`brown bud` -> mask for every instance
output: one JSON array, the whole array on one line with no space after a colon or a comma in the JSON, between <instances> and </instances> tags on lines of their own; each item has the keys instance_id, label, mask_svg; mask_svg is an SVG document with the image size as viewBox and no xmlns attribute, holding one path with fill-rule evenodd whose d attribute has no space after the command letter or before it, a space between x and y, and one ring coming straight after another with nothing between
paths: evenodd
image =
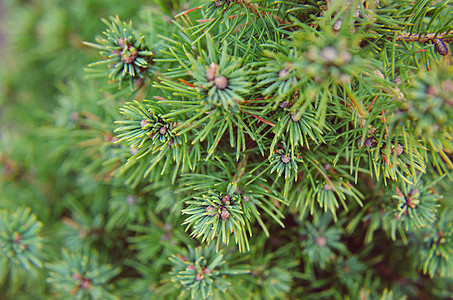
<instances>
[{"instance_id":1,"label":"brown bud","mask_svg":"<svg viewBox=\"0 0 453 300\"><path fill-rule=\"evenodd\" d=\"M227 195L226 195L222 197L222 203L225 205L230 203L230 197Z\"/></svg>"},{"instance_id":2,"label":"brown bud","mask_svg":"<svg viewBox=\"0 0 453 300\"><path fill-rule=\"evenodd\" d=\"M126 198L127 203L131 206L135 204L137 199L136 198L136 197L132 195L128 195Z\"/></svg>"},{"instance_id":3,"label":"brown bud","mask_svg":"<svg viewBox=\"0 0 453 300\"><path fill-rule=\"evenodd\" d=\"M432 96L437 96L439 93L439 89L435 86L434 86L431 85L426 88L426 94Z\"/></svg>"},{"instance_id":4,"label":"brown bud","mask_svg":"<svg viewBox=\"0 0 453 300\"><path fill-rule=\"evenodd\" d=\"M209 216L213 216L217 214L217 209L213 206L209 205L206 209L206 213L207 212Z\"/></svg>"},{"instance_id":5,"label":"brown bud","mask_svg":"<svg viewBox=\"0 0 453 300\"><path fill-rule=\"evenodd\" d=\"M407 206L413 209L417 207L419 205L420 201L419 199L415 198L408 198L407 201Z\"/></svg>"},{"instance_id":6,"label":"brown bud","mask_svg":"<svg viewBox=\"0 0 453 300\"><path fill-rule=\"evenodd\" d=\"M118 44L122 49L126 47L124 46L127 46L125 38L121 38L117 40Z\"/></svg>"},{"instance_id":7,"label":"brown bud","mask_svg":"<svg viewBox=\"0 0 453 300\"><path fill-rule=\"evenodd\" d=\"M331 63L335 60L337 56L337 52L335 48L331 46L329 46L322 49L320 55L326 62Z\"/></svg>"},{"instance_id":8,"label":"brown bud","mask_svg":"<svg viewBox=\"0 0 453 300\"><path fill-rule=\"evenodd\" d=\"M216 64L213 61L206 72L206 76L208 81L214 81L216 77L216 73L218 68Z\"/></svg>"},{"instance_id":9,"label":"brown bud","mask_svg":"<svg viewBox=\"0 0 453 300\"><path fill-rule=\"evenodd\" d=\"M223 220L227 220L228 219L230 215L229 211L225 208L222 208L221 211L221 217Z\"/></svg>"},{"instance_id":10,"label":"brown bud","mask_svg":"<svg viewBox=\"0 0 453 300\"><path fill-rule=\"evenodd\" d=\"M137 154L139 150L136 148L132 148L132 146L129 150L130 154L133 155Z\"/></svg>"},{"instance_id":11,"label":"brown bud","mask_svg":"<svg viewBox=\"0 0 453 300\"><path fill-rule=\"evenodd\" d=\"M298 122L301 118L301 114L300 114L296 112L292 114L291 113L291 118L294 122Z\"/></svg>"},{"instance_id":12,"label":"brown bud","mask_svg":"<svg viewBox=\"0 0 453 300\"><path fill-rule=\"evenodd\" d=\"M284 164L288 164L291 160L291 157L289 155L283 154L281 156L281 160Z\"/></svg>"},{"instance_id":13,"label":"brown bud","mask_svg":"<svg viewBox=\"0 0 453 300\"><path fill-rule=\"evenodd\" d=\"M197 270L195 266L191 264L189 264L186 269L187 270L191 270L196 271Z\"/></svg>"},{"instance_id":14,"label":"brown bud","mask_svg":"<svg viewBox=\"0 0 453 300\"><path fill-rule=\"evenodd\" d=\"M400 85L402 83L401 78L400 76L397 76L393 81L395 84Z\"/></svg>"},{"instance_id":15,"label":"brown bud","mask_svg":"<svg viewBox=\"0 0 453 300\"><path fill-rule=\"evenodd\" d=\"M228 86L228 79L224 76L220 76L216 78L215 77L214 83L215 85L218 89L223 90Z\"/></svg>"},{"instance_id":16,"label":"brown bud","mask_svg":"<svg viewBox=\"0 0 453 300\"><path fill-rule=\"evenodd\" d=\"M402 154L404 150L402 145L398 143L396 147L396 155L398 156ZM393 144L392 147L390 149L390 154L393 154L395 150L395 146Z\"/></svg>"},{"instance_id":17,"label":"brown bud","mask_svg":"<svg viewBox=\"0 0 453 300\"><path fill-rule=\"evenodd\" d=\"M283 101L279 104L280 108L286 108L291 106L291 103L285 100L286 101Z\"/></svg>"},{"instance_id":18,"label":"brown bud","mask_svg":"<svg viewBox=\"0 0 453 300\"><path fill-rule=\"evenodd\" d=\"M280 78L288 76L290 68L284 68L280 70L278 74L279 79Z\"/></svg>"},{"instance_id":19,"label":"brown bud","mask_svg":"<svg viewBox=\"0 0 453 300\"><path fill-rule=\"evenodd\" d=\"M320 236L316 238L315 242L317 246L322 247L326 245L326 241L327 242L325 237L324 236Z\"/></svg>"},{"instance_id":20,"label":"brown bud","mask_svg":"<svg viewBox=\"0 0 453 300\"><path fill-rule=\"evenodd\" d=\"M332 190L332 187L327 183L326 182L323 186L323 189L327 191Z\"/></svg>"},{"instance_id":21,"label":"brown bud","mask_svg":"<svg viewBox=\"0 0 453 300\"><path fill-rule=\"evenodd\" d=\"M354 17L361 18L362 18L362 12L360 8L357 8L354 12Z\"/></svg>"},{"instance_id":22,"label":"brown bud","mask_svg":"<svg viewBox=\"0 0 453 300\"><path fill-rule=\"evenodd\" d=\"M419 198L421 197L420 193L418 189L413 189L406 198L407 205L411 208L416 208L420 202Z\"/></svg>"},{"instance_id":23,"label":"brown bud","mask_svg":"<svg viewBox=\"0 0 453 300\"><path fill-rule=\"evenodd\" d=\"M166 126L162 126L159 130L159 132L162 136L163 135L167 133L167 127Z\"/></svg>"},{"instance_id":24,"label":"brown bud","mask_svg":"<svg viewBox=\"0 0 453 300\"><path fill-rule=\"evenodd\" d=\"M334 22L334 23L332 27L334 31L338 31L341 27L342 23L342 19L340 18L338 19Z\"/></svg>"},{"instance_id":25,"label":"brown bud","mask_svg":"<svg viewBox=\"0 0 453 300\"><path fill-rule=\"evenodd\" d=\"M376 142L373 137L367 137L365 140L365 144L366 146L371 148L374 147L375 147L376 143Z\"/></svg>"},{"instance_id":26,"label":"brown bud","mask_svg":"<svg viewBox=\"0 0 453 300\"><path fill-rule=\"evenodd\" d=\"M131 50L127 50L125 51L121 54L121 58L123 63L128 64L132 63L135 59L137 57L138 53L135 48L132 47Z\"/></svg>"},{"instance_id":27,"label":"brown bud","mask_svg":"<svg viewBox=\"0 0 453 300\"><path fill-rule=\"evenodd\" d=\"M146 119L142 119L140 123L141 128L142 128L143 130L146 125L151 123L150 121Z\"/></svg>"},{"instance_id":28,"label":"brown bud","mask_svg":"<svg viewBox=\"0 0 453 300\"><path fill-rule=\"evenodd\" d=\"M448 48L442 40L443 39L436 38L431 41L433 42L435 46L435 50L440 54L444 56L446 56L448 53Z\"/></svg>"},{"instance_id":29,"label":"brown bud","mask_svg":"<svg viewBox=\"0 0 453 300\"><path fill-rule=\"evenodd\" d=\"M83 289L90 290L92 289L92 285L90 280L88 279L83 279L81 283L80 282L80 287Z\"/></svg>"},{"instance_id":30,"label":"brown bud","mask_svg":"<svg viewBox=\"0 0 453 300\"><path fill-rule=\"evenodd\" d=\"M404 150L402 145L400 144L398 144L396 148L396 152L397 156L401 155L402 154Z\"/></svg>"},{"instance_id":31,"label":"brown bud","mask_svg":"<svg viewBox=\"0 0 453 300\"><path fill-rule=\"evenodd\" d=\"M199 281L203 280L203 275L201 273L197 273L196 276L196 280Z\"/></svg>"},{"instance_id":32,"label":"brown bud","mask_svg":"<svg viewBox=\"0 0 453 300\"><path fill-rule=\"evenodd\" d=\"M358 143L358 147L361 148L365 146L372 148L376 146L376 140L372 137L365 137L364 141L362 143L362 139L360 138L357 143Z\"/></svg>"}]
</instances>

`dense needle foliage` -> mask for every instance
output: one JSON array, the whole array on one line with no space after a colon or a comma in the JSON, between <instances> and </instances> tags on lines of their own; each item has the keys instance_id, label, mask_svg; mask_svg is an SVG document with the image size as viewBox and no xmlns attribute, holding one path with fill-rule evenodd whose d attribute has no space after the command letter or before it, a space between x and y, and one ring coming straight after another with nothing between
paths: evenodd
<instances>
[{"instance_id":1,"label":"dense needle foliage","mask_svg":"<svg viewBox=\"0 0 453 300\"><path fill-rule=\"evenodd\" d=\"M63 0L27 1L8 0L1 6L0 78L0 299L453 299L453 67L451 43L453 39L453 1L317 0L165 0L145 1Z\"/></svg>"}]
</instances>

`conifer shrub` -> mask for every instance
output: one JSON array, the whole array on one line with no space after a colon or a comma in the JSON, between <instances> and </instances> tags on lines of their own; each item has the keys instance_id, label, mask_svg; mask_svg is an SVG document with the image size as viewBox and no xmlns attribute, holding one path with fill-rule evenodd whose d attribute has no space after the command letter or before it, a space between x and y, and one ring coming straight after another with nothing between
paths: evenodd
<instances>
[{"instance_id":1,"label":"conifer shrub","mask_svg":"<svg viewBox=\"0 0 453 300\"><path fill-rule=\"evenodd\" d=\"M0 83L0 299L451 299L453 295L453 68L451 43L453 39L453 1L317 0L197 0L117 1L8 1L3 5Z\"/></svg>"}]
</instances>

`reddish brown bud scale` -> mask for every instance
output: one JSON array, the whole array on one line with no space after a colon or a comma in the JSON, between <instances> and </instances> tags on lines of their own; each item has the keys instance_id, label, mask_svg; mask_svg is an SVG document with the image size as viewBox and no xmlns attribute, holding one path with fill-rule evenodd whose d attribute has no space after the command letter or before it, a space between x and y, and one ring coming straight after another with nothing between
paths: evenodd
<instances>
[{"instance_id":1,"label":"reddish brown bud scale","mask_svg":"<svg viewBox=\"0 0 453 300\"><path fill-rule=\"evenodd\" d=\"M279 104L280 108L286 108L291 106L291 103L285 100L286 101L283 101Z\"/></svg>"},{"instance_id":2,"label":"reddish brown bud scale","mask_svg":"<svg viewBox=\"0 0 453 300\"><path fill-rule=\"evenodd\" d=\"M125 38L121 38L119 39L118 40L118 44L122 49L125 48L126 44L127 46Z\"/></svg>"},{"instance_id":3,"label":"reddish brown bud scale","mask_svg":"<svg viewBox=\"0 0 453 300\"><path fill-rule=\"evenodd\" d=\"M217 69L219 68L217 66L213 61L206 72L206 77L208 81L214 81L216 78Z\"/></svg>"},{"instance_id":4,"label":"reddish brown bud scale","mask_svg":"<svg viewBox=\"0 0 453 300\"><path fill-rule=\"evenodd\" d=\"M188 265L186 269L187 270L191 270L196 271L196 267L193 265Z\"/></svg>"},{"instance_id":5,"label":"reddish brown bud scale","mask_svg":"<svg viewBox=\"0 0 453 300\"><path fill-rule=\"evenodd\" d=\"M225 208L222 208L221 211L221 217L223 220L227 220L228 219L230 215L229 211Z\"/></svg>"},{"instance_id":6,"label":"reddish brown bud scale","mask_svg":"<svg viewBox=\"0 0 453 300\"><path fill-rule=\"evenodd\" d=\"M213 206L209 205L206 209L206 213L207 212L209 216L213 216L217 214L217 209Z\"/></svg>"},{"instance_id":7,"label":"reddish brown bud scale","mask_svg":"<svg viewBox=\"0 0 453 300\"><path fill-rule=\"evenodd\" d=\"M402 154L404 150L402 145L400 144L398 144L396 148L396 152L397 156L401 155Z\"/></svg>"},{"instance_id":8,"label":"reddish brown bud scale","mask_svg":"<svg viewBox=\"0 0 453 300\"><path fill-rule=\"evenodd\" d=\"M159 130L159 132L162 136L163 135L167 133L167 127L166 126L162 126Z\"/></svg>"},{"instance_id":9,"label":"reddish brown bud scale","mask_svg":"<svg viewBox=\"0 0 453 300\"><path fill-rule=\"evenodd\" d=\"M435 50L440 54L444 56L446 56L448 53L448 48L442 40L443 39L435 38L437 39L433 39L432 41L435 47Z\"/></svg>"},{"instance_id":10,"label":"reddish brown bud scale","mask_svg":"<svg viewBox=\"0 0 453 300\"><path fill-rule=\"evenodd\" d=\"M332 187L327 183L326 182L323 186L323 189L327 191L333 190L332 189Z\"/></svg>"},{"instance_id":11,"label":"reddish brown bud scale","mask_svg":"<svg viewBox=\"0 0 453 300\"><path fill-rule=\"evenodd\" d=\"M222 201L224 205L229 204L230 202L230 197L228 195L224 195L226 196L223 196Z\"/></svg>"},{"instance_id":12,"label":"reddish brown bud scale","mask_svg":"<svg viewBox=\"0 0 453 300\"><path fill-rule=\"evenodd\" d=\"M146 119L142 119L140 123L141 129L144 129L145 126L151 123L150 121Z\"/></svg>"},{"instance_id":13,"label":"reddish brown bud scale","mask_svg":"<svg viewBox=\"0 0 453 300\"><path fill-rule=\"evenodd\" d=\"M342 23L342 19L340 18L338 18L334 23L332 27L333 30L335 31L339 31L341 27Z\"/></svg>"},{"instance_id":14,"label":"reddish brown bud scale","mask_svg":"<svg viewBox=\"0 0 453 300\"><path fill-rule=\"evenodd\" d=\"M224 90L228 85L228 79L224 76L220 76L216 78L215 77L214 83L216 87L220 90Z\"/></svg>"},{"instance_id":15,"label":"reddish brown bud scale","mask_svg":"<svg viewBox=\"0 0 453 300\"><path fill-rule=\"evenodd\" d=\"M301 119L301 114L300 114L296 112L292 114L291 113L291 117L292 121L297 122Z\"/></svg>"},{"instance_id":16,"label":"reddish brown bud scale","mask_svg":"<svg viewBox=\"0 0 453 300\"><path fill-rule=\"evenodd\" d=\"M291 157L289 155L283 154L281 156L281 160L284 164L288 164L291 160Z\"/></svg>"},{"instance_id":17,"label":"reddish brown bud scale","mask_svg":"<svg viewBox=\"0 0 453 300\"><path fill-rule=\"evenodd\" d=\"M320 236L318 237L317 237L315 242L317 246L321 247L325 246L327 242L325 237L324 236Z\"/></svg>"},{"instance_id":18,"label":"reddish brown bud scale","mask_svg":"<svg viewBox=\"0 0 453 300\"><path fill-rule=\"evenodd\" d=\"M288 76L290 68L284 68L280 70L278 74L279 79L280 78Z\"/></svg>"}]
</instances>

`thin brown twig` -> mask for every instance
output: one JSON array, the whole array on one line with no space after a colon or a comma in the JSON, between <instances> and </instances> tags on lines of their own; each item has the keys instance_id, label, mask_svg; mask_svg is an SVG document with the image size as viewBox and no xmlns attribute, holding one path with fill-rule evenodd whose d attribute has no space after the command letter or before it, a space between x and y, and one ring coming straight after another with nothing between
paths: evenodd
<instances>
[{"instance_id":1,"label":"thin brown twig","mask_svg":"<svg viewBox=\"0 0 453 300\"><path fill-rule=\"evenodd\" d=\"M239 164L237 168L237 173L240 169L240 172L235 175L233 181L233 182L238 183L242 177L245 173L246 167L248 161L249 155L245 155L245 157Z\"/></svg>"},{"instance_id":2,"label":"thin brown twig","mask_svg":"<svg viewBox=\"0 0 453 300\"><path fill-rule=\"evenodd\" d=\"M419 34L415 34L403 33L397 36L396 35L396 40L399 41L404 40L407 42L414 42L414 41L426 43L431 41L435 39L440 39L445 42L449 42L453 41L453 30L451 30L450 32L437 34L433 33ZM445 37L447 36L452 36L450 37Z\"/></svg>"}]
</instances>

